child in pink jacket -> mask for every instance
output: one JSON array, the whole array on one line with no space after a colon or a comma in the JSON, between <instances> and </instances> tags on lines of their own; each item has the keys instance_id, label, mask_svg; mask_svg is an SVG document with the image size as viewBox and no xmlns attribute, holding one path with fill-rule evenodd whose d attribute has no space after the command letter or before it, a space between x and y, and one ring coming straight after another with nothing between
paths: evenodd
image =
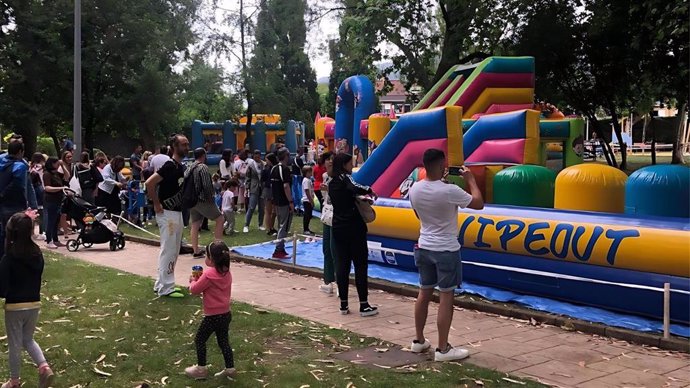
<instances>
[{"instance_id":1,"label":"child in pink jacket","mask_svg":"<svg viewBox=\"0 0 690 388\"><path fill-rule=\"evenodd\" d=\"M204 317L195 337L195 342L198 364L185 369L186 375L197 380L208 378L208 369L206 365L206 342L214 332L225 361L225 369L214 375L218 377L231 377L235 375L236 371L234 367L233 352L228 339L229 326L231 319L231 310L230 312L232 276L230 272L230 260L229 249L223 241L214 241L206 247L206 256L205 263L208 268L197 278L191 276L189 288L192 294L203 294L203 307Z\"/></svg>"}]
</instances>

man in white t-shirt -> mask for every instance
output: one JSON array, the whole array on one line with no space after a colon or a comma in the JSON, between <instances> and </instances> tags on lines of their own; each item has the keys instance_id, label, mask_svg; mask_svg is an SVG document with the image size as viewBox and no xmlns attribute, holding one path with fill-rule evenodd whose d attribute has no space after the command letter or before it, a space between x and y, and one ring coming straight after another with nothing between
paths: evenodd
<instances>
[{"instance_id":1,"label":"man in white t-shirt","mask_svg":"<svg viewBox=\"0 0 690 388\"><path fill-rule=\"evenodd\" d=\"M484 204L482 196L472 173L463 166L460 171L469 189L469 194L456 185L446 183L447 170L444 152L437 149L429 149L424 153L423 162L426 172L426 179L416 183L410 188L409 197L414 210L421 223L420 235L414 254L419 273L420 290L415 306L415 316L416 336L410 348L414 352L425 352L432 344L425 338L423 333L428 313L428 306L433 294L434 288L438 287L440 294L440 301L437 320L438 332L438 345L435 352L435 361L448 361L466 358L470 354L466 349L454 348L448 343L448 335L452 320L454 291L462 281L458 220L458 207L463 208L482 209Z\"/></svg>"}]
</instances>

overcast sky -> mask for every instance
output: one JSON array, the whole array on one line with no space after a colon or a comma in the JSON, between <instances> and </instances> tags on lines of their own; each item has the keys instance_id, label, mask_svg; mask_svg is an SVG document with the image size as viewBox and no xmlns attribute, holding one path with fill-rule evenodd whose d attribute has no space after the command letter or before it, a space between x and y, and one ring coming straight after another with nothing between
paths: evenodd
<instances>
[{"instance_id":1,"label":"overcast sky","mask_svg":"<svg viewBox=\"0 0 690 388\"><path fill-rule=\"evenodd\" d=\"M331 12L311 24L307 29L307 44L305 49L318 78L329 76L331 69L331 64L326 47L329 39L337 37L339 20L336 12ZM210 8L213 0L204 0L204 8L201 15L207 19L204 23L199 22L197 28L209 30L207 26L212 26L212 28L219 28L228 33L229 29L224 27L222 20L223 16L229 12L220 10L216 11L216 20L211 20ZM211 58L215 61L229 72L233 72L237 71L239 64L237 60L231 57L226 58ZM218 7L225 10L236 11L239 9L239 0L217 0ZM310 5L317 4L320 6L327 6L330 0L307 0ZM247 10L251 13L255 10L254 5L258 3L252 0L245 0L245 3L249 3L253 6ZM256 19L256 13L254 13L254 19Z\"/></svg>"}]
</instances>

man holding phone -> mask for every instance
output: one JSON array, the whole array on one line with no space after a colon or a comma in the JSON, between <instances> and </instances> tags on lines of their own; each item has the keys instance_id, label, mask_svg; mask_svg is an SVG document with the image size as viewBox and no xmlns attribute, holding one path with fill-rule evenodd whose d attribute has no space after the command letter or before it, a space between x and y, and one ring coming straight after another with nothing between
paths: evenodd
<instances>
[{"instance_id":1,"label":"man holding phone","mask_svg":"<svg viewBox=\"0 0 690 388\"><path fill-rule=\"evenodd\" d=\"M428 313L428 307L435 287L440 290L440 301L437 320L438 332L438 343L435 353L435 361L451 361L465 358L470 354L466 349L454 348L448 343L448 335L452 320L454 291L462 281L458 218L458 207L463 208L482 209L484 204L482 196L472 173L466 167L454 168L464 179L469 189L469 194L458 186L446 183L448 173L444 151L429 148L423 155L423 163L427 174L425 179L416 183L410 188L409 197L414 210L421 223L420 235L414 254L416 264L418 268L420 281L420 290L415 306L415 318L416 336L411 346L412 351L418 353L423 352L431 347L431 343L425 338L423 333Z\"/></svg>"}]
</instances>

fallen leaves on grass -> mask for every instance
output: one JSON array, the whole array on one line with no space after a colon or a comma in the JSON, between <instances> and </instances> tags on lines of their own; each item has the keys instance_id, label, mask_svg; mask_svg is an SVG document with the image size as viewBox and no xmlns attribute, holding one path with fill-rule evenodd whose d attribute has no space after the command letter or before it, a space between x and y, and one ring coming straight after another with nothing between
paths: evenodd
<instances>
[{"instance_id":1,"label":"fallen leaves on grass","mask_svg":"<svg viewBox=\"0 0 690 388\"><path fill-rule=\"evenodd\" d=\"M101 354L97 360L94 362L97 364L103 361L106 357L106 355L105 354Z\"/></svg>"},{"instance_id":2,"label":"fallen leaves on grass","mask_svg":"<svg viewBox=\"0 0 690 388\"><path fill-rule=\"evenodd\" d=\"M166 384L167 386L167 382L169 378L170 377L166 376L164 377L160 380L161 384L165 386Z\"/></svg>"},{"instance_id":3,"label":"fallen leaves on grass","mask_svg":"<svg viewBox=\"0 0 690 388\"><path fill-rule=\"evenodd\" d=\"M380 353L384 353L389 351L389 348L375 348L375 352Z\"/></svg>"},{"instance_id":4,"label":"fallen leaves on grass","mask_svg":"<svg viewBox=\"0 0 690 388\"><path fill-rule=\"evenodd\" d=\"M317 374L320 373L325 373L321 370L317 369L313 370L312 369L309 373L318 381L322 381L322 378Z\"/></svg>"},{"instance_id":5,"label":"fallen leaves on grass","mask_svg":"<svg viewBox=\"0 0 690 388\"><path fill-rule=\"evenodd\" d=\"M112 376L112 374L101 370L95 367L94 366L93 371L100 376L104 377L108 377Z\"/></svg>"},{"instance_id":6,"label":"fallen leaves on grass","mask_svg":"<svg viewBox=\"0 0 690 388\"><path fill-rule=\"evenodd\" d=\"M505 377L503 377L502 380L512 383L521 385L525 385L527 383L523 382L509 378Z\"/></svg>"}]
</instances>

